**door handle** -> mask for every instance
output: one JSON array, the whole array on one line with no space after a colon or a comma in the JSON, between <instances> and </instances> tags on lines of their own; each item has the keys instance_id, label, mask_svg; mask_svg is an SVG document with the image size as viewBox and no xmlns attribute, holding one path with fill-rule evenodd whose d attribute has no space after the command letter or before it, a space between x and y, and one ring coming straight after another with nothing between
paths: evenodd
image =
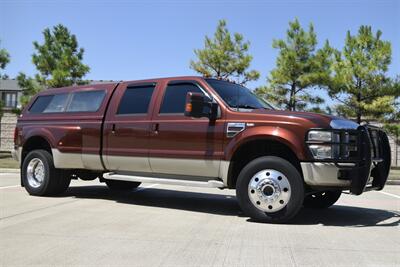
<instances>
[{"instance_id":1,"label":"door handle","mask_svg":"<svg viewBox=\"0 0 400 267\"><path fill-rule=\"evenodd\" d=\"M152 126L152 130L153 134L157 135L159 131L159 123L154 123Z\"/></svg>"},{"instance_id":2,"label":"door handle","mask_svg":"<svg viewBox=\"0 0 400 267\"><path fill-rule=\"evenodd\" d=\"M115 127L116 129L115 124L112 124L112 131L111 131L114 135L115 133Z\"/></svg>"}]
</instances>

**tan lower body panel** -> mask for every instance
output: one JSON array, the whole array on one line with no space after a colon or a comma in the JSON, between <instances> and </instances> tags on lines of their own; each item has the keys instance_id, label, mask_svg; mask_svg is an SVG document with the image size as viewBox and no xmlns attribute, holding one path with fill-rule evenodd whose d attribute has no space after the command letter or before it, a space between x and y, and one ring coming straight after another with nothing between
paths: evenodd
<instances>
[{"instance_id":1,"label":"tan lower body panel","mask_svg":"<svg viewBox=\"0 0 400 267\"><path fill-rule=\"evenodd\" d=\"M193 159L167 158L128 157L126 156L104 156L104 162L107 169L111 171L120 171L150 173L158 173L176 175L211 177L222 179L225 185L227 185L227 181L229 165L228 161L215 160ZM56 149L52 149L55 168L74 169L102 170L101 160L99 155L91 154L67 153L63 153Z\"/></svg>"}]
</instances>

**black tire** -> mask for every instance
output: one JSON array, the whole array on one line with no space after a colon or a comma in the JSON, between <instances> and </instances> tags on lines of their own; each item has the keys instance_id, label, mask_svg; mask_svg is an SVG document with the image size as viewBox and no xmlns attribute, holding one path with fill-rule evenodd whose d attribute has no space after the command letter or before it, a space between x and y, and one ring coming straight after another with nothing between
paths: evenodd
<instances>
[{"instance_id":1,"label":"black tire","mask_svg":"<svg viewBox=\"0 0 400 267\"><path fill-rule=\"evenodd\" d=\"M53 158L49 152L45 150L33 150L26 156L23 162L21 172L21 176L22 182L25 188L30 195L41 196L51 196L60 194L66 191L69 186L71 178L62 171L64 170L57 169L54 167ZM35 186L32 185L32 180L28 179L28 167L32 160L39 160L43 165L44 174L42 181Z\"/></svg>"},{"instance_id":2,"label":"black tire","mask_svg":"<svg viewBox=\"0 0 400 267\"><path fill-rule=\"evenodd\" d=\"M114 191L130 191L138 187L141 183L139 182L118 181L116 181L118 180L106 180L105 183L107 184L108 188Z\"/></svg>"},{"instance_id":3,"label":"black tire","mask_svg":"<svg viewBox=\"0 0 400 267\"><path fill-rule=\"evenodd\" d=\"M319 209L323 209L328 208L336 203L339 198L340 198L342 191L340 190L336 190L334 191L323 191L315 193L309 195L304 198L303 206L306 208Z\"/></svg>"},{"instance_id":4,"label":"black tire","mask_svg":"<svg viewBox=\"0 0 400 267\"><path fill-rule=\"evenodd\" d=\"M239 204L244 213L255 221L271 223L282 223L286 222L295 216L302 206L304 197L304 187L303 180L299 172L291 163L284 159L274 156L264 156L256 159L248 163L240 172L236 185L236 193ZM274 212L268 212L261 210L250 200L249 194L249 184L257 173L266 169L275 170L283 174L286 178L286 182L290 184L290 198L283 208ZM289 191L289 189L285 188L285 192Z\"/></svg>"}]
</instances>

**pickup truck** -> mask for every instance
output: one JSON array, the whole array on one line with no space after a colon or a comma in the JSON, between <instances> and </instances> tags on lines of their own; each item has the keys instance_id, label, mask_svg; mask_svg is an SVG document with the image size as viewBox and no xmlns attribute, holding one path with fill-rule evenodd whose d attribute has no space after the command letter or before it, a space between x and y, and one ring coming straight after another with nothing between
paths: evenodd
<instances>
[{"instance_id":1,"label":"pickup truck","mask_svg":"<svg viewBox=\"0 0 400 267\"><path fill-rule=\"evenodd\" d=\"M256 221L275 223L287 222L297 214L300 208L326 208L334 204L345 189L356 195L369 190L381 190L385 185L390 167L390 148L387 135L381 129L356 123L342 118L319 114L278 110L241 85L222 80L199 77L175 77L92 85L77 86L45 90L37 94L25 108L19 117L14 136L15 145L13 155L21 164L21 185L32 195L40 196L61 194L68 188L71 179L93 180L98 178L112 190L133 190L143 183L151 183L235 189L238 202L243 212Z\"/></svg>"}]
</instances>

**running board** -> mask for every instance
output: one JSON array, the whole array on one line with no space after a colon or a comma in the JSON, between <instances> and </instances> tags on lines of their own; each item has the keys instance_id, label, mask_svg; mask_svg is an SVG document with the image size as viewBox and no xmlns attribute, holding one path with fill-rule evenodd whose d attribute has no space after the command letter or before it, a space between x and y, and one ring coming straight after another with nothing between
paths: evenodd
<instances>
[{"instance_id":1,"label":"running board","mask_svg":"<svg viewBox=\"0 0 400 267\"><path fill-rule=\"evenodd\" d=\"M132 182L154 183L161 184L176 185L196 187L219 188L223 188L225 187L222 181L216 180L202 181L198 181L184 180L164 178L148 177L130 175L126 175L118 174L111 172L107 173L104 173L103 176L104 179L112 180L116 180Z\"/></svg>"}]
</instances>

